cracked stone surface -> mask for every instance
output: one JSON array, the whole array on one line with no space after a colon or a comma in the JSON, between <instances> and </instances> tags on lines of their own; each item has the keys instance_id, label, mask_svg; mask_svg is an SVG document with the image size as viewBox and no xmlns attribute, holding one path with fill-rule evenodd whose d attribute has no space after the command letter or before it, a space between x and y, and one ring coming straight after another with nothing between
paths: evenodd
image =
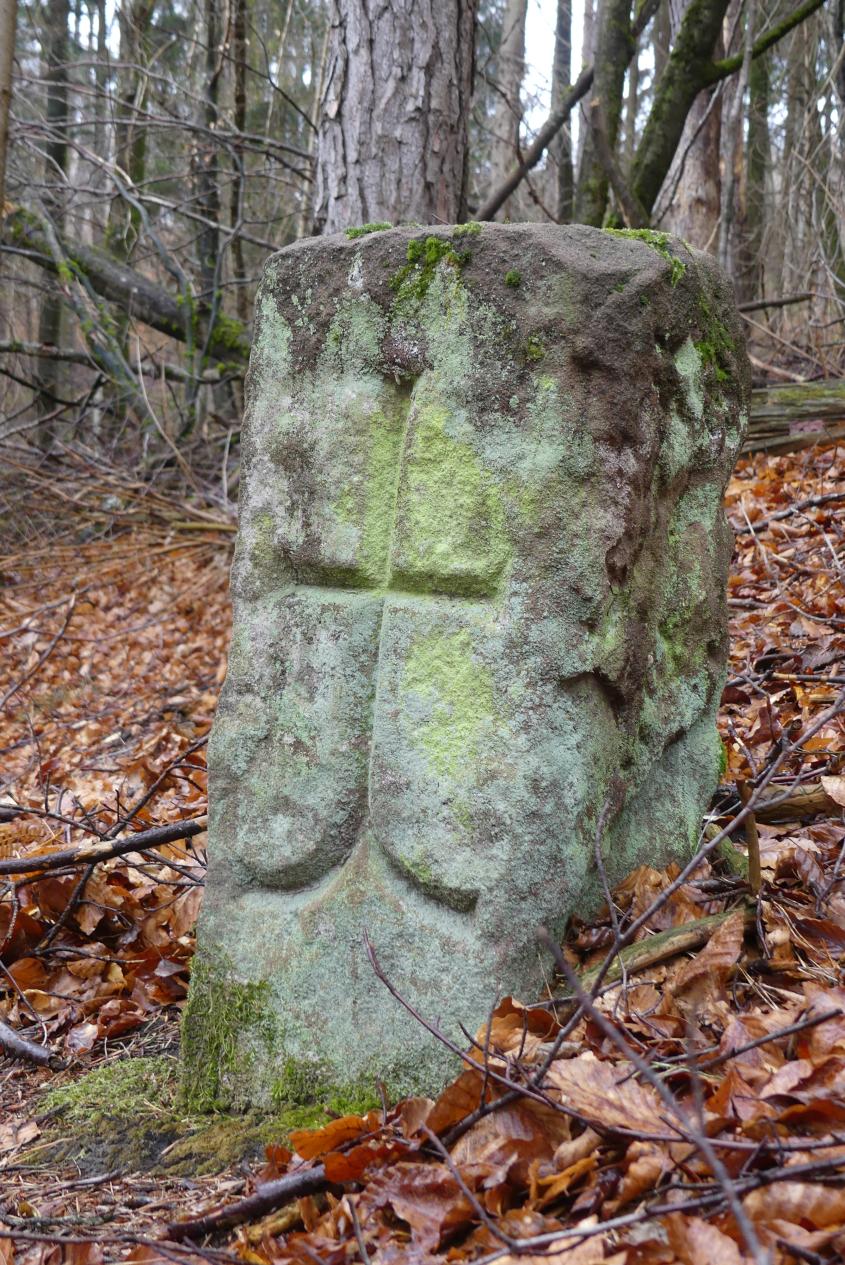
<instances>
[{"instance_id":1,"label":"cracked stone surface","mask_svg":"<svg viewBox=\"0 0 845 1265\"><path fill-rule=\"evenodd\" d=\"M745 427L749 376L741 328L727 283L712 260L659 233L611 234L582 226L487 225L401 230L301 241L270 258L261 285L247 388L239 533L232 580L236 611L229 669L210 745L210 872L184 1040L186 1088L198 1104L256 1105L335 1092L364 1096L380 1078L392 1093L432 1090L452 1058L375 980L362 943L366 931L388 976L409 1002L463 1043L456 1025L478 1026L499 992L538 999L547 974L535 941L539 924L561 932L568 916L603 898L594 840L603 816L602 854L611 882L637 864L688 854L719 773L720 746L714 725L726 657L725 580L731 544L721 500Z\"/></svg>"}]
</instances>

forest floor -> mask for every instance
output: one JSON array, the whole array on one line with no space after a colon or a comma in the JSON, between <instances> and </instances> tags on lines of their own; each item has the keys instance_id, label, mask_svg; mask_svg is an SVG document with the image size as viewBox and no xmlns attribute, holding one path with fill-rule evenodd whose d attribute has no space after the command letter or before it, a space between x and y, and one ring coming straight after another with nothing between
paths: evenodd
<instances>
[{"instance_id":1,"label":"forest floor","mask_svg":"<svg viewBox=\"0 0 845 1265\"><path fill-rule=\"evenodd\" d=\"M827 446L783 456L743 458L730 487L727 508L738 539L730 580L731 666L720 718L728 765L697 865L633 871L595 921L574 923L559 958L558 1005L526 1008L541 999L502 1000L437 1102L415 1099L337 1120L315 1108L269 1120L189 1119L180 1108L176 1054L204 873L205 744L224 670L229 621L227 574L232 530L220 520L84 466L48 480L27 476L25 510L32 534L1 559L0 636L0 1020L39 1050L0 1063L0 1263L99 1265L103 1261L363 1263L547 1260L556 1265L743 1265L747 1261L822 1263L845 1258L845 583L845 447ZM233 1225L177 1225L222 1207ZM6 507L6 527L23 531L13 504ZM142 833L173 825L166 844Z\"/></svg>"}]
</instances>

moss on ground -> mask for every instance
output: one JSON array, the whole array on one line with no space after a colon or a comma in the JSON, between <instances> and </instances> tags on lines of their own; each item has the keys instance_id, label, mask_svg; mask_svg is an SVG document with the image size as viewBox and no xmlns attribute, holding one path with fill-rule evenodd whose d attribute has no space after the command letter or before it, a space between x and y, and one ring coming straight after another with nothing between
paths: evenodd
<instances>
[{"instance_id":1,"label":"moss on ground","mask_svg":"<svg viewBox=\"0 0 845 1265\"><path fill-rule=\"evenodd\" d=\"M185 1110L180 1092L179 1061L173 1056L121 1058L46 1092L40 1105L42 1136L26 1155L29 1163L73 1160L83 1172L103 1172L115 1167L125 1171L146 1169L186 1175L202 1175L218 1172L243 1159L260 1156L267 1145L286 1142L293 1130L321 1127L334 1115L367 1110L375 1104L360 1097L348 1103L338 1101L294 1105L277 1098L270 1113L196 1115Z\"/></svg>"}]
</instances>

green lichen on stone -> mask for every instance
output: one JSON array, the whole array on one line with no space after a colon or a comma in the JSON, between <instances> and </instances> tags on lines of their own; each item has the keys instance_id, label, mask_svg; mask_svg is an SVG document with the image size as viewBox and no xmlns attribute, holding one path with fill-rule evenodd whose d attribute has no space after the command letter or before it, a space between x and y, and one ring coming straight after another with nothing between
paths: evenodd
<instances>
[{"instance_id":1,"label":"green lichen on stone","mask_svg":"<svg viewBox=\"0 0 845 1265\"><path fill-rule=\"evenodd\" d=\"M521 284L521 273L515 269L511 269L505 273L505 285L511 288L518 288Z\"/></svg>"},{"instance_id":2,"label":"green lichen on stone","mask_svg":"<svg viewBox=\"0 0 845 1265\"><path fill-rule=\"evenodd\" d=\"M469 258L468 252L457 251L448 240L431 235L424 239L414 239L408 243L406 254L408 262L390 279L390 285L397 295L397 304L420 303L425 297L433 281L439 265L444 264L459 272Z\"/></svg>"},{"instance_id":3,"label":"green lichen on stone","mask_svg":"<svg viewBox=\"0 0 845 1265\"><path fill-rule=\"evenodd\" d=\"M694 417L699 421L703 417L705 400L701 373L704 362L698 345L688 338L675 355L674 364L682 382L686 401Z\"/></svg>"},{"instance_id":4,"label":"green lichen on stone","mask_svg":"<svg viewBox=\"0 0 845 1265\"><path fill-rule=\"evenodd\" d=\"M389 222L372 222L363 225L352 227L348 227L345 231L346 236L351 240L357 239L371 234L388 230L394 226Z\"/></svg>"},{"instance_id":5,"label":"green lichen on stone","mask_svg":"<svg viewBox=\"0 0 845 1265\"><path fill-rule=\"evenodd\" d=\"M452 231L453 238L460 238L477 235L482 231L482 223L475 221L469 221L465 223L457 225Z\"/></svg>"},{"instance_id":6,"label":"green lichen on stone","mask_svg":"<svg viewBox=\"0 0 845 1265\"><path fill-rule=\"evenodd\" d=\"M484 469L473 446L450 435L450 410L438 399L416 403L414 437L407 469L402 510L400 568L414 586L425 591L437 583L438 577L449 576L450 591L466 596L490 594L511 553L500 492L492 475Z\"/></svg>"},{"instance_id":7,"label":"green lichen on stone","mask_svg":"<svg viewBox=\"0 0 845 1265\"><path fill-rule=\"evenodd\" d=\"M194 1113L214 1112L237 1104L227 1080L232 1076L242 1083L249 1078L249 1067L273 1051L278 1041L277 1023L270 1000L268 984L262 982L244 984L233 980L230 965L207 951L203 958L194 961L188 1005L184 1013L182 1033L183 1075L180 1100L185 1110Z\"/></svg>"},{"instance_id":8,"label":"green lichen on stone","mask_svg":"<svg viewBox=\"0 0 845 1265\"><path fill-rule=\"evenodd\" d=\"M489 669L476 660L470 635L465 629L456 633L431 635L414 643L408 657L402 680L402 694L414 693L430 704L430 717L418 727L416 740L436 772L458 780L472 768L496 720L493 679Z\"/></svg>"},{"instance_id":9,"label":"green lichen on stone","mask_svg":"<svg viewBox=\"0 0 845 1265\"><path fill-rule=\"evenodd\" d=\"M390 562L390 549L395 523L400 465L410 400L406 394L391 400L388 406L374 409L370 426L370 445L364 501L360 559L361 571L371 585L378 586L387 584Z\"/></svg>"},{"instance_id":10,"label":"green lichen on stone","mask_svg":"<svg viewBox=\"0 0 845 1265\"><path fill-rule=\"evenodd\" d=\"M686 272L686 265L670 252L669 245L671 240L669 234L656 230L646 228L638 229L623 229L607 228L603 231L615 236L642 241L649 246L669 262L671 266L670 284L674 289Z\"/></svg>"}]
</instances>

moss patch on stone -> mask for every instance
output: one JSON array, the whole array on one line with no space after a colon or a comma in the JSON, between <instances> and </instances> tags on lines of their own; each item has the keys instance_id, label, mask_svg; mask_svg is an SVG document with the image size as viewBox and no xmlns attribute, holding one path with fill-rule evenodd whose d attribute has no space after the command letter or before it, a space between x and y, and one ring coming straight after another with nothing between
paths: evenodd
<instances>
[{"instance_id":1,"label":"moss patch on stone","mask_svg":"<svg viewBox=\"0 0 845 1265\"><path fill-rule=\"evenodd\" d=\"M643 242L654 250L669 262L671 266L670 284L674 289L686 272L686 265L669 250L670 237L667 233L647 228L637 229L624 229L606 228L605 231L615 236L638 240Z\"/></svg>"},{"instance_id":2,"label":"moss patch on stone","mask_svg":"<svg viewBox=\"0 0 845 1265\"><path fill-rule=\"evenodd\" d=\"M445 264L459 272L469 258L468 253L456 250L450 241L431 235L424 239L414 239L408 243L406 254L408 262L390 279L390 286L396 292L398 304L420 302L425 298L439 265Z\"/></svg>"},{"instance_id":3,"label":"moss patch on stone","mask_svg":"<svg viewBox=\"0 0 845 1265\"><path fill-rule=\"evenodd\" d=\"M372 222L363 225L352 227L348 227L345 231L346 236L351 240L357 239L371 234L388 230L394 226L389 222Z\"/></svg>"},{"instance_id":4,"label":"moss patch on stone","mask_svg":"<svg viewBox=\"0 0 845 1265\"><path fill-rule=\"evenodd\" d=\"M275 1107L287 1115L294 1110L300 1112L305 1120L319 1117L318 1124L328 1115L337 1116L352 1114L364 1115L368 1111L380 1107L380 1100L371 1085L351 1086L342 1088L332 1084L331 1079L324 1069L314 1064L301 1064L290 1058L285 1064L281 1074L273 1084L271 1095ZM318 1125L305 1124L291 1127L316 1127Z\"/></svg>"},{"instance_id":5,"label":"moss patch on stone","mask_svg":"<svg viewBox=\"0 0 845 1265\"><path fill-rule=\"evenodd\" d=\"M724 382L730 380L732 358L736 348L735 342L724 322L714 315L706 298L700 296L698 303L701 312L704 337L695 342L695 346L704 364L713 368L717 381Z\"/></svg>"},{"instance_id":6,"label":"moss patch on stone","mask_svg":"<svg viewBox=\"0 0 845 1265\"><path fill-rule=\"evenodd\" d=\"M265 984L241 984L234 981L226 965L207 956L194 963L191 989L183 1023L182 1038L184 1072L180 1100L186 1112L199 1114L225 1109L233 1105L230 1087L227 1082L228 1074L237 1072L239 1081L249 1080L247 1069L254 1060L273 1048L277 1034L269 997L269 987Z\"/></svg>"},{"instance_id":7,"label":"moss patch on stone","mask_svg":"<svg viewBox=\"0 0 845 1265\"><path fill-rule=\"evenodd\" d=\"M511 269L505 273L505 285L511 288L518 288L521 284L521 275L519 271L515 269Z\"/></svg>"}]
</instances>

